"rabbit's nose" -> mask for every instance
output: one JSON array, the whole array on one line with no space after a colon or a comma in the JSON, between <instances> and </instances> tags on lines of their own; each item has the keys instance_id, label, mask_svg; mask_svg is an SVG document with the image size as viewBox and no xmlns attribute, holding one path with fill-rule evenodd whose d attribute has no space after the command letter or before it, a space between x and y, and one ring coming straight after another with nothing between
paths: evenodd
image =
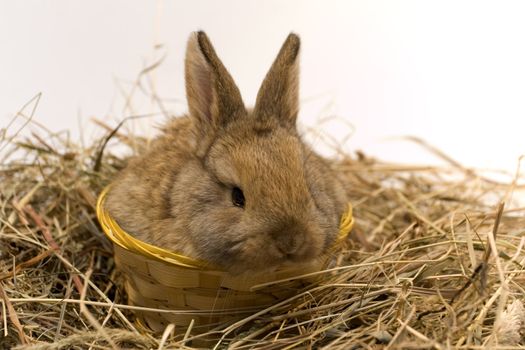
<instances>
[{"instance_id":1,"label":"rabbit's nose","mask_svg":"<svg viewBox=\"0 0 525 350\"><path fill-rule=\"evenodd\" d=\"M305 249L307 232L305 228L300 225L284 225L271 231L271 236L274 241L276 246L282 254L288 258L292 259L297 256L303 255Z\"/></svg>"}]
</instances>

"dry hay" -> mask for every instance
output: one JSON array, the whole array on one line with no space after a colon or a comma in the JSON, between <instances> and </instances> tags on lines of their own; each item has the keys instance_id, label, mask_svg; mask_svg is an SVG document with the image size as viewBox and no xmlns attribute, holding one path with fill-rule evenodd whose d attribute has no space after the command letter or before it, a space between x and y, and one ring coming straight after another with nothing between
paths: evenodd
<instances>
[{"instance_id":1,"label":"dry hay","mask_svg":"<svg viewBox=\"0 0 525 350\"><path fill-rule=\"evenodd\" d=\"M100 159L102 139L90 146L82 147L68 141L63 134L39 133L28 136L4 137L0 145L9 158L2 161L0 173L0 348L49 349L109 349L113 348L162 349L190 348L206 337L215 348L260 349L309 348L349 349L374 348L402 349L413 348L467 348L524 346L525 314L524 308L525 210L508 205L512 193L520 187L514 182L507 186L487 180L453 163L447 168L402 166L383 163L360 154L346 158L337 166L347 179L357 222L346 249L338 255L338 267L322 273L322 282L291 299L275 305L234 324L227 324L210 333L195 337L168 326L163 335L142 334L134 322L131 307L125 305L125 297L112 258L112 249L95 220L95 197L124 164L124 160L112 154L112 147L108 146ZM122 144L141 148L143 140L116 131L112 136ZM505 200L508 206L497 205Z\"/></svg>"}]
</instances>

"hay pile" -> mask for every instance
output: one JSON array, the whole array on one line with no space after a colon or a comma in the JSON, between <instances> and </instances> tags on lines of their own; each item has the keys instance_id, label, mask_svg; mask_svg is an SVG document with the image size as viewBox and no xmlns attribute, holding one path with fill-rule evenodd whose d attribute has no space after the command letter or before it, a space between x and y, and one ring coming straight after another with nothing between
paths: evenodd
<instances>
[{"instance_id":1,"label":"hay pile","mask_svg":"<svg viewBox=\"0 0 525 350\"><path fill-rule=\"evenodd\" d=\"M345 250L337 256L338 267L322 273L322 282L299 295L233 324L225 325L192 341L192 336L169 327L163 335L142 334L134 322L132 307L126 306L118 272L114 268L111 246L102 233L95 219L95 197L124 164L124 160L112 154L112 146L107 146L100 158L104 138L85 148L67 141L63 134L40 133L25 137L4 138L1 144L10 161L2 160L0 172L0 349L109 349L113 348L156 349L192 348L204 337L217 348L258 349L309 348L345 349L376 348L402 349L413 348L504 348L524 346L525 314L523 303L525 299L525 209L511 208L510 195L520 187L514 183L507 186L484 179L454 164L449 168L399 166L382 163L359 154L345 159L338 166L348 181L348 189L353 201L356 226ZM141 148L144 140L116 132L112 142Z\"/></svg>"}]
</instances>

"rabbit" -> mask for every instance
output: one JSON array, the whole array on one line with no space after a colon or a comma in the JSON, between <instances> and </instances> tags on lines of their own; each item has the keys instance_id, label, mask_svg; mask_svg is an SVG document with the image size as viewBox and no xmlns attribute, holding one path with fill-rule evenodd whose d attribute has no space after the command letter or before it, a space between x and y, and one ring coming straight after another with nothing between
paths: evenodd
<instances>
[{"instance_id":1,"label":"rabbit","mask_svg":"<svg viewBox=\"0 0 525 350\"><path fill-rule=\"evenodd\" d=\"M234 274L273 270L283 266L310 262L328 252L336 240L340 218L347 207L347 198L342 184L332 169L329 160L322 158L303 142L295 126L300 103L298 87L300 39L295 33L289 34L265 78L257 95L255 105L251 110L245 107L238 88L218 57L206 34L201 31L192 33L188 41L185 62L185 81L189 115L174 118L165 125L161 134L144 154L131 160L112 183L106 201L106 209L123 229L138 239L194 258L203 260Z\"/></svg>"}]
</instances>

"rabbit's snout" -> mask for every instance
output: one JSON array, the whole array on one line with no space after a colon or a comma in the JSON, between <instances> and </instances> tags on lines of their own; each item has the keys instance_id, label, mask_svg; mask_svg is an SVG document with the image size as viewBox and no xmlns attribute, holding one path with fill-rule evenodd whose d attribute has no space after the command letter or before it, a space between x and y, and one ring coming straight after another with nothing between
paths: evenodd
<instances>
[{"instance_id":1,"label":"rabbit's snout","mask_svg":"<svg viewBox=\"0 0 525 350\"><path fill-rule=\"evenodd\" d=\"M312 238L313 234L312 229L300 224L293 222L276 226L271 230L270 235L278 250L286 260L299 261L307 258L314 254L316 250L316 245Z\"/></svg>"}]
</instances>

